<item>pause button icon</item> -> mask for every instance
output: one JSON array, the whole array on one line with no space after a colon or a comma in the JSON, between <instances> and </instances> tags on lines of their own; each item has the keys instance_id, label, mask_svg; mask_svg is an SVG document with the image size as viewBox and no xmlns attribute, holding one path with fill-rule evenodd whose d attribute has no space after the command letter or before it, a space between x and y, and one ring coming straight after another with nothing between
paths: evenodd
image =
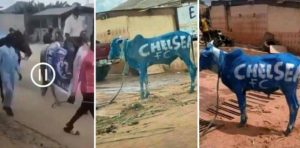
<instances>
[{"instance_id":1,"label":"pause button icon","mask_svg":"<svg viewBox=\"0 0 300 148\"><path fill-rule=\"evenodd\" d=\"M42 88L50 86L54 81L56 76L54 68L49 64L47 63L41 62L43 63L39 63L33 66L33 68L31 70L31 81L37 86ZM34 76L34 72L37 67L38 69L38 80L39 82L43 82L44 81L48 83L45 84L40 84L35 80L33 74ZM46 67L49 67L52 72L53 76L51 80L49 82L48 75L48 68ZM44 67L42 71L41 66L45 66Z\"/></svg>"},{"instance_id":2,"label":"pause button icon","mask_svg":"<svg viewBox=\"0 0 300 148\"><path fill-rule=\"evenodd\" d=\"M43 81L43 78L42 74L43 76L42 71L42 69L38 69L39 71L39 76L38 74L39 80L39 81ZM44 72L44 80L47 81L48 81L48 71L46 68L43 72Z\"/></svg>"}]
</instances>

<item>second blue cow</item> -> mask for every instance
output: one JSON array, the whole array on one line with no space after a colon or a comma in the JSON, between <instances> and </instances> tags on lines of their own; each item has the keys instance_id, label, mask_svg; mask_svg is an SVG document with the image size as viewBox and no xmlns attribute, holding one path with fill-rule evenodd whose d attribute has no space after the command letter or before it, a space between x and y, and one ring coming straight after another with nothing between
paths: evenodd
<instances>
[{"instance_id":1,"label":"second blue cow","mask_svg":"<svg viewBox=\"0 0 300 148\"><path fill-rule=\"evenodd\" d=\"M300 75L300 62L299 58L289 53L271 54L256 56L249 56L243 53L242 49L236 49L228 53L219 49L215 47L210 43L207 47L202 50L200 56L200 70L208 69L213 71L219 75L223 83L232 91L236 94L241 114L241 118L240 123L241 126L245 125L247 121L246 108L246 91L250 90L254 90L263 92L267 94L270 94L275 91L280 89L284 94L286 98L289 108L290 113L288 125L284 135L288 135L292 130L294 126L299 106L297 97L296 95L297 91L298 79Z\"/></svg>"},{"instance_id":2,"label":"second blue cow","mask_svg":"<svg viewBox=\"0 0 300 148\"><path fill-rule=\"evenodd\" d=\"M123 57L130 67L134 68L139 72L140 76L140 86L141 88L140 93L142 99L149 96L147 68L154 64L170 64L178 57L182 59L188 68L191 80L190 92L193 92L195 87L196 67L190 57L190 50L192 47L192 40L191 35L185 32L178 31L165 34L164 35L152 38L145 38L141 35L137 35L134 39L130 40L118 38L112 39L111 47L109 55L109 59L113 60L118 58Z\"/></svg>"}]
</instances>

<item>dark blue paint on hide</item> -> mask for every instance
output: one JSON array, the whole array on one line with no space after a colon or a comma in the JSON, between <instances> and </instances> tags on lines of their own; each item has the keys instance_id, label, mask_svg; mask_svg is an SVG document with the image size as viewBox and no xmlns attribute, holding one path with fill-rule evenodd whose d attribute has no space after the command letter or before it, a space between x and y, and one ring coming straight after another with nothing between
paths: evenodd
<instances>
[{"instance_id":1,"label":"dark blue paint on hide","mask_svg":"<svg viewBox=\"0 0 300 148\"><path fill-rule=\"evenodd\" d=\"M46 59L47 63L51 65L54 68L56 75L55 79L53 84L57 86L63 90L67 92L69 88L72 75L70 70L72 63L66 60L66 55L68 54L67 50L59 46L56 46L57 43L54 42L47 48L46 53ZM48 67L47 66L48 76L48 80L51 80L53 76L51 69Z\"/></svg>"},{"instance_id":2,"label":"dark blue paint on hide","mask_svg":"<svg viewBox=\"0 0 300 148\"><path fill-rule=\"evenodd\" d=\"M290 111L290 118L288 126L284 134L289 134L293 128L296 119L299 106L296 94L297 89L298 79L300 75L300 62L299 58L289 53L271 54L262 55L256 56L251 56L244 54L241 49L234 49L232 52L228 53L218 49L211 44L209 44L206 48L201 51L200 56L200 70L209 69L219 74L222 81L228 88L235 93L238 99L239 106L241 113L241 120L240 124L243 125L247 122L246 109L246 97L245 95L247 90L254 90L264 92L269 94L279 89L283 92L286 98Z\"/></svg>"},{"instance_id":3,"label":"dark blue paint on hide","mask_svg":"<svg viewBox=\"0 0 300 148\"><path fill-rule=\"evenodd\" d=\"M190 91L192 92L194 89L194 82L196 75L196 68L190 57L190 49L192 45L192 40L191 35L185 32L180 31L176 31L152 38L145 38L141 35L137 35L133 40L123 40L119 38L116 38L112 40L109 56L110 59L116 59L121 57L125 58L125 60L129 66L139 71L140 75L141 94L141 98L147 98L149 94L148 89L148 84L147 67L148 67L154 64L171 64L178 56L182 59L187 66L190 74L191 80L191 86ZM146 92L144 92L144 83L145 85Z\"/></svg>"}]
</instances>

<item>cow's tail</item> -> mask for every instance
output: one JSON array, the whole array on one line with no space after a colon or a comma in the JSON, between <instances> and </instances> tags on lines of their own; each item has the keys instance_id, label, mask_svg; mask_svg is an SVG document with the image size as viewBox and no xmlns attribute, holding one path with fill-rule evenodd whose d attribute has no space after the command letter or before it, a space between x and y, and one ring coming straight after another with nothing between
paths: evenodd
<instances>
[{"instance_id":1,"label":"cow's tail","mask_svg":"<svg viewBox=\"0 0 300 148\"><path fill-rule=\"evenodd\" d=\"M47 49L49 48L46 48L42 50L40 54L40 60L41 64L43 62L47 62L46 57ZM44 78L45 76L45 71L47 67L44 65L40 65L42 79L42 83L43 85L47 83ZM42 87L41 90L41 95L44 96L45 96L47 91L47 87Z\"/></svg>"}]
</instances>

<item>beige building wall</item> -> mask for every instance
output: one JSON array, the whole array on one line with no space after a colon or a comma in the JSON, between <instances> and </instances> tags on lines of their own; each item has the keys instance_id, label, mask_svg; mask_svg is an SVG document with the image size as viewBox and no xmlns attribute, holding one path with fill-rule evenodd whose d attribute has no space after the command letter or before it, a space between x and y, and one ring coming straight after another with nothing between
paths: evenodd
<instances>
[{"instance_id":1,"label":"beige building wall","mask_svg":"<svg viewBox=\"0 0 300 148\"><path fill-rule=\"evenodd\" d=\"M114 17L103 20L96 20L96 39L103 43L109 43L114 37L121 36L126 38L133 39L137 34L141 34L146 38L158 36L166 33L171 32L176 30L176 24L175 19L173 15L147 15L143 16L124 16ZM172 63L170 67L163 65L155 65L148 68L148 73L159 73L171 70L181 71L186 69L185 65L179 58ZM119 65L114 65L110 72L113 73L120 73L123 67L123 63L117 64ZM194 45L195 55L197 55L196 45L195 47ZM110 34L111 35L107 34L109 29Z\"/></svg>"},{"instance_id":2,"label":"beige building wall","mask_svg":"<svg viewBox=\"0 0 300 148\"><path fill-rule=\"evenodd\" d=\"M176 30L175 21L173 17L174 16L166 15L161 15L157 16L125 16L115 17L103 20L98 20L96 21L97 31L97 39L101 41L106 43L111 41L114 37L120 36L132 39L138 34L142 34L145 37L152 37L161 35L165 33L171 32ZM110 34L109 36L108 32L109 30Z\"/></svg>"},{"instance_id":3,"label":"beige building wall","mask_svg":"<svg viewBox=\"0 0 300 148\"><path fill-rule=\"evenodd\" d=\"M126 16L119 16L121 17L116 17L103 20L97 20L96 23L96 39L101 42L104 43L109 43L113 38L118 36L127 37L129 36L128 29L128 17ZM109 31L110 33L110 34L108 33Z\"/></svg>"},{"instance_id":4,"label":"beige building wall","mask_svg":"<svg viewBox=\"0 0 300 148\"><path fill-rule=\"evenodd\" d=\"M137 34L141 34L145 37L147 38L149 37L153 37L161 35L165 33L171 32L176 30L175 20L173 16L169 15L156 15L154 16L141 16L129 17L128 28L128 30L130 34L130 39L133 39Z\"/></svg>"}]
</instances>

